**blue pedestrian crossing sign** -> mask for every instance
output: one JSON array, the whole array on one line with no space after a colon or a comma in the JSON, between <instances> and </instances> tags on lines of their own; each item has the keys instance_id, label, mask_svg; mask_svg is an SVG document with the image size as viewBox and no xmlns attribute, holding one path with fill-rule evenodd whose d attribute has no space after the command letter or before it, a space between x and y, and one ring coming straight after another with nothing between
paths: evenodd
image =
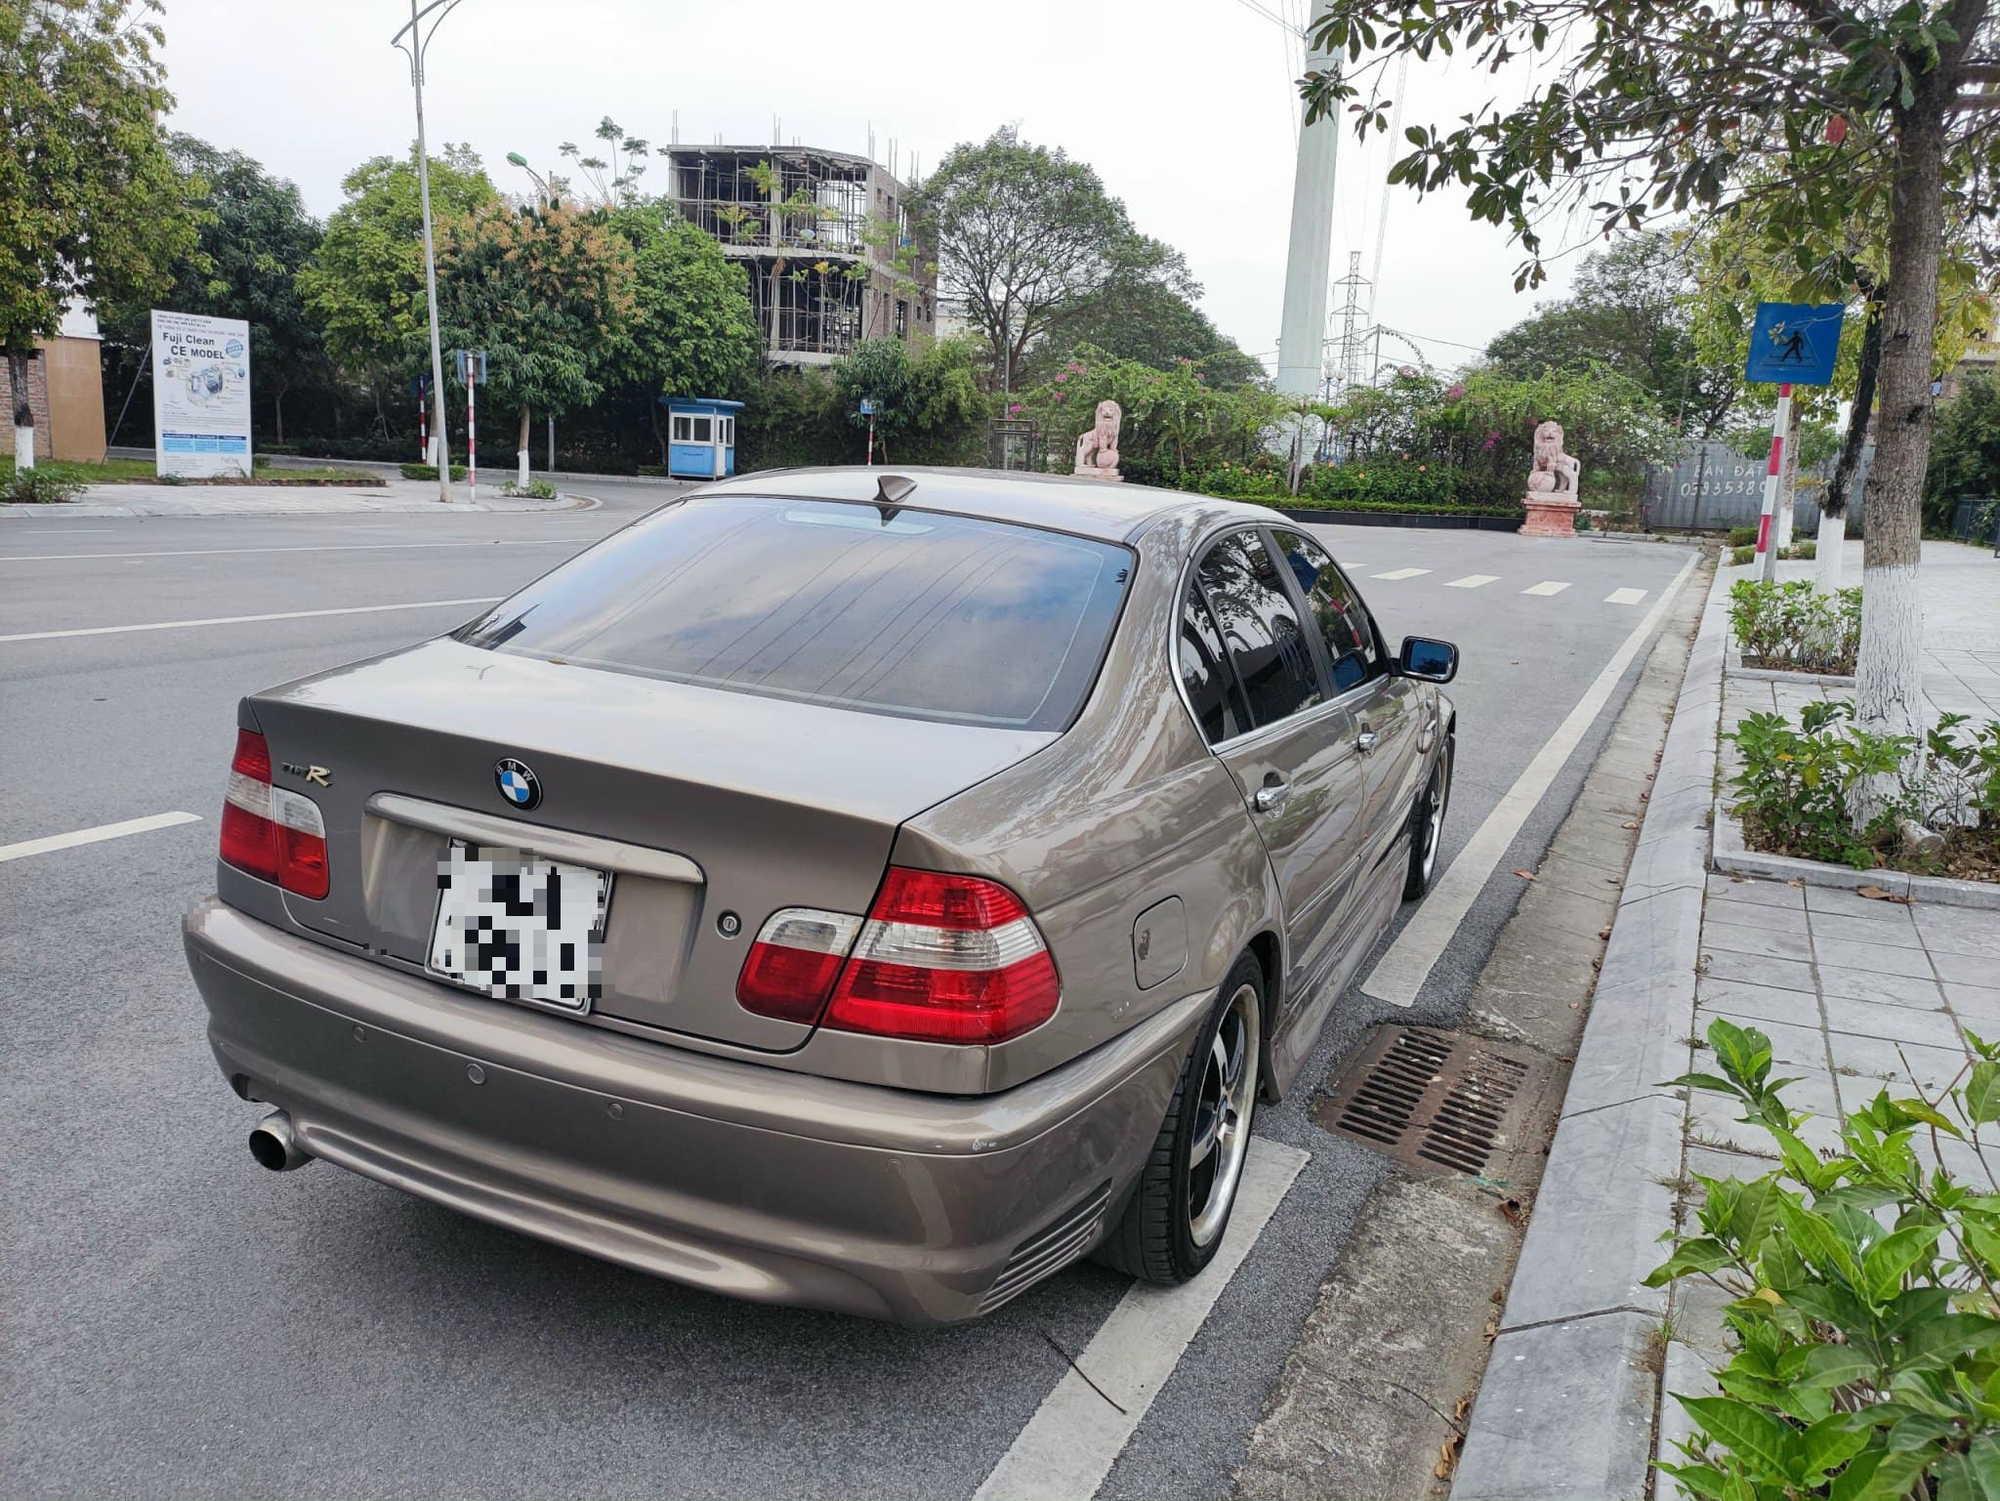
<instances>
[{"instance_id":1,"label":"blue pedestrian crossing sign","mask_svg":"<svg viewBox=\"0 0 2000 1501\"><path fill-rule=\"evenodd\" d=\"M1762 302L1758 306L1752 328L1745 377L1748 382L1827 385L1832 379L1845 309L1843 304L1801 304Z\"/></svg>"}]
</instances>

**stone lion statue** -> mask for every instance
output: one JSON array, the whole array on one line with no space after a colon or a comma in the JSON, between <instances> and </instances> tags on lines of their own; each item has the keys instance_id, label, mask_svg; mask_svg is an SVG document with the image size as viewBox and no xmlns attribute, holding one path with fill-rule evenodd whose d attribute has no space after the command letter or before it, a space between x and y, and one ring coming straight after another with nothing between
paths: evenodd
<instances>
[{"instance_id":1,"label":"stone lion statue","mask_svg":"<svg viewBox=\"0 0 2000 1501\"><path fill-rule=\"evenodd\" d=\"M1097 404L1093 426L1077 439L1074 473L1116 482L1122 478L1117 471L1119 434L1123 413L1117 402L1107 399Z\"/></svg>"},{"instance_id":2,"label":"stone lion statue","mask_svg":"<svg viewBox=\"0 0 2000 1501\"><path fill-rule=\"evenodd\" d=\"M1560 423L1546 419L1535 428L1533 443L1533 460L1526 488L1530 495L1562 493L1575 500L1579 488L1580 462L1563 450L1564 433Z\"/></svg>"}]
</instances>

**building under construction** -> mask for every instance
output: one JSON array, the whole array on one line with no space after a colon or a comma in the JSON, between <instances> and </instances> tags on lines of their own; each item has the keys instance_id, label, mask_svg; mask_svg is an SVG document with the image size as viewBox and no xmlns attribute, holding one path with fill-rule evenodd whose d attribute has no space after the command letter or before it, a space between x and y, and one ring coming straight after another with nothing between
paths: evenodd
<instances>
[{"instance_id":1,"label":"building under construction","mask_svg":"<svg viewBox=\"0 0 2000 1501\"><path fill-rule=\"evenodd\" d=\"M693 146L676 144L667 150L672 195L683 215L719 241L728 255L744 263L768 355L777 364L827 364L863 340L934 333L937 282L930 254L913 243L903 184L867 156L797 146Z\"/></svg>"}]
</instances>

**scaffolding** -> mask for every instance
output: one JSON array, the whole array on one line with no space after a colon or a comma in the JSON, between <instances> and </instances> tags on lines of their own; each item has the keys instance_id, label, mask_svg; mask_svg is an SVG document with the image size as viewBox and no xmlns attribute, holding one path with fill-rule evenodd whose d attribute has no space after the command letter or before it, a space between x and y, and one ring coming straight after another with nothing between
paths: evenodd
<instances>
[{"instance_id":1,"label":"scaffolding","mask_svg":"<svg viewBox=\"0 0 2000 1501\"><path fill-rule=\"evenodd\" d=\"M908 273L910 233L904 186L869 157L800 146L716 146L670 147L670 180L677 209L747 267L754 311L770 358L781 363L825 363L848 352L861 339L909 336L934 330L935 274L926 270L913 277Z\"/></svg>"}]
</instances>

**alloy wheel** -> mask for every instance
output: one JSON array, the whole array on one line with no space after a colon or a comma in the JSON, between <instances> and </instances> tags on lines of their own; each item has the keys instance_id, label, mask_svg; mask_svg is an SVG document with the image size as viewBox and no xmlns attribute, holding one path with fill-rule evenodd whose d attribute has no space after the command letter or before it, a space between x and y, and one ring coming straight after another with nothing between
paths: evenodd
<instances>
[{"instance_id":1,"label":"alloy wheel","mask_svg":"<svg viewBox=\"0 0 2000 1501\"><path fill-rule=\"evenodd\" d=\"M1189 1232L1196 1246L1206 1246L1219 1235L1228 1217L1247 1152L1257 1081L1260 1030L1259 1003L1254 987L1246 984L1234 991L1203 1064L1189 1154Z\"/></svg>"}]
</instances>

